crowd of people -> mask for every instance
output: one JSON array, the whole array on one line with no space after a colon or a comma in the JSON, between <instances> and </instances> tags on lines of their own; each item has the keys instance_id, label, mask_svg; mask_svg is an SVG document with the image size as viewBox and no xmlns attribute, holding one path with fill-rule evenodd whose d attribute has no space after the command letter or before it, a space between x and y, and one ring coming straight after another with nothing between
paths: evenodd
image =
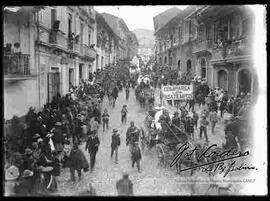
<instances>
[{"instance_id":1,"label":"crowd of people","mask_svg":"<svg viewBox=\"0 0 270 201\"><path fill-rule=\"evenodd\" d=\"M87 140L87 135L96 136L97 129L93 129L95 122L101 123L101 111L100 104L103 98L103 90L99 84L92 84L88 81L82 81L78 87L71 87L70 92L61 98L59 94L50 102L45 105L42 111L37 112L31 107L26 115L24 122L20 121L18 117L14 116L8 127L7 123L4 141L5 147L6 170L16 167L19 174L18 176L21 180L15 189L17 195L31 193L44 194L57 191L57 183L55 178L60 175L60 165L69 167L71 172L71 180L75 181L74 170L78 170L78 176L81 177L81 170L88 171L89 165L82 152L78 149L78 145ZM54 182L49 182L52 176ZM27 178L27 184L23 181ZM44 178L41 176L45 174ZM31 185L28 183L31 181Z\"/></svg>"},{"instance_id":2,"label":"crowd of people","mask_svg":"<svg viewBox=\"0 0 270 201\"><path fill-rule=\"evenodd\" d=\"M98 71L90 75L88 80L81 80L79 86L71 86L69 92L61 97L59 93L53 98L52 102L45 104L41 111L36 111L31 107L23 119L15 116L10 120L5 122L5 130L4 143L6 194L11 195L23 196L32 195L47 195L57 192L57 177L60 176L61 168L69 167L71 181L76 181L75 172L81 180L82 176L82 170L87 173L89 169L93 170L95 162L95 157L100 143L98 137L98 130L101 124L103 124L103 131L109 127L109 115L106 108L102 114L101 103L105 95L109 92L105 80L109 80L117 85L114 86L120 91L122 85L129 81L127 74L123 73L121 69L122 64L118 64ZM90 166L79 145L86 141L85 150L89 151L90 159Z\"/></svg>"},{"instance_id":3,"label":"crowd of people","mask_svg":"<svg viewBox=\"0 0 270 201\"><path fill-rule=\"evenodd\" d=\"M212 89L207 84L206 79L200 76L196 76L185 73L180 75L177 71L154 64L155 72L152 72L152 83L154 87L161 87L161 85L173 85L186 84L193 85L194 92L193 93L193 99L182 101L178 100L172 101L167 101L169 105L174 105L178 108L171 119L165 110L161 117L160 122L166 122L166 125L170 125L172 123L185 132L192 138L194 139L194 133L196 129L199 129L199 137L202 138L204 134L205 142L209 142L208 126L212 134L215 134L215 128L217 123L221 121L225 124L225 132L224 130L226 141L223 147L236 146L238 141L239 146L245 147L250 135L251 129L246 129L246 127L250 128L249 113L251 110L252 103L251 94L242 92L236 96L229 95L227 90L216 87ZM197 114L194 108L195 104L203 108L201 114ZM174 126L170 126L172 131L178 132ZM168 126L162 124L165 131L166 131Z\"/></svg>"},{"instance_id":4,"label":"crowd of people","mask_svg":"<svg viewBox=\"0 0 270 201\"><path fill-rule=\"evenodd\" d=\"M5 122L4 144L6 193L10 195L17 195L21 196L34 195L43 196L57 192L57 180L61 173L61 168L69 167L71 181L76 181L76 172L80 181L82 177L82 171L87 172L94 169L96 156L100 142L97 134L101 124L104 131L108 130L110 116L106 108L102 112L101 103L106 96L113 107L120 91L125 87L126 100L129 100L129 87L135 87L138 76L130 77L125 64L115 64L98 71L90 75L88 80L81 80L79 86L71 86L69 92L61 97L58 93L51 102L46 104L40 112L31 107L23 120L15 116L9 121ZM191 139L195 139L194 132L198 128L200 139L204 135L205 141L209 142L207 127L211 125L211 133L215 134L215 126L222 118L225 122L225 128L226 142L223 147L237 146L237 141L241 146L246 144L246 137L249 131L248 114L251 108L251 95L242 93L236 97L229 96L227 91L219 88L212 89L207 85L206 80L196 76L192 78L189 74L179 76L175 71L164 68L154 67L152 72L150 81L146 86L160 87L161 85L194 84L194 99L187 101L181 105L177 101L178 109L171 118L165 109L159 120L164 131L169 130L177 133L179 129L185 131ZM131 125L127 131L126 138L126 145L130 147L132 166L136 165L140 173L140 167L141 153L138 145L140 132L131 121ZM133 195L133 186L126 173L117 184L119 194ZM117 128L113 130L111 149L111 157L115 156L115 163L118 163L118 148L121 144ZM123 105L121 112L121 124L127 124L127 105ZM85 142L85 150L89 152L90 165L79 145ZM206 108L199 114L194 110L195 103ZM87 192L96 193L90 183ZM128 187L127 191L122 189Z\"/></svg>"}]
</instances>

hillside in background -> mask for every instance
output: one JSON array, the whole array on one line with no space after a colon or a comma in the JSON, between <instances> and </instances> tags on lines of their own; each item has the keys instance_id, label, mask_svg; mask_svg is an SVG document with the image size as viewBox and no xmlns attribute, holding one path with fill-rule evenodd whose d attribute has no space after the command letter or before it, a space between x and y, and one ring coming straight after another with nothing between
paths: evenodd
<instances>
[{"instance_id":1,"label":"hillside in background","mask_svg":"<svg viewBox=\"0 0 270 201\"><path fill-rule=\"evenodd\" d=\"M154 31L145 29L136 29L131 32L135 33L139 43L139 47L153 48L154 46Z\"/></svg>"}]
</instances>

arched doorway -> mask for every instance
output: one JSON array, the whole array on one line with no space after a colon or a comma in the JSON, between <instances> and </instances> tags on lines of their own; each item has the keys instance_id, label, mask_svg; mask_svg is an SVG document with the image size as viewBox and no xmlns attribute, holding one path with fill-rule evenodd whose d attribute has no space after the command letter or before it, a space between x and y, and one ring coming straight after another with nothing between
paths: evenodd
<instances>
[{"instance_id":1,"label":"arched doorway","mask_svg":"<svg viewBox=\"0 0 270 201\"><path fill-rule=\"evenodd\" d=\"M201 76L202 78L206 78L206 62L204 58L202 58L201 61Z\"/></svg>"},{"instance_id":2,"label":"arched doorway","mask_svg":"<svg viewBox=\"0 0 270 201\"><path fill-rule=\"evenodd\" d=\"M226 71L224 70L219 70L217 74L218 74L218 87L222 89L227 90L227 84L228 86L227 77L228 76Z\"/></svg>"},{"instance_id":3,"label":"arched doorway","mask_svg":"<svg viewBox=\"0 0 270 201\"><path fill-rule=\"evenodd\" d=\"M239 94L242 92L246 93L251 92L251 87L252 77L251 72L247 69L243 69L238 72L238 90Z\"/></svg>"},{"instance_id":4,"label":"arched doorway","mask_svg":"<svg viewBox=\"0 0 270 201\"><path fill-rule=\"evenodd\" d=\"M165 55L164 60L164 64L167 64L167 57Z\"/></svg>"},{"instance_id":5,"label":"arched doorway","mask_svg":"<svg viewBox=\"0 0 270 201\"><path fill-rule=\"evenodd\" d=\"M189 60L191 59L187 60L187 73L190 73L191 71L191 60Z\"/></svg>"},{"instance_id":6,"label":"arched doorway","mask_svg":"<svg viewBox=\"0 0 270 201\"><path fill-rule=\"evenodd\" d=\"M177 67L179 72L181 69L180 63L181 65L180 60L178 60L178 62Z\"/></svg>"}]
</instances>

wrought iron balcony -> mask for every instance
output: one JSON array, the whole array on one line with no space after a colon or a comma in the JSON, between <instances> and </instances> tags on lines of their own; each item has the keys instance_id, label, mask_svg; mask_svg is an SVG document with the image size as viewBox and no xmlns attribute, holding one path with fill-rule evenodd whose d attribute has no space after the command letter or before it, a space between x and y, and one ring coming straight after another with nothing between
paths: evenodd
<instances>
[{"instance_id":1,"label":"wrought iron balcony","mask_svg":"<svg viewBox=\"0 0 270 201\"><path fill-rule=\"evenodd\" d=\"M212 41L213 40L202 40L204 41L200 41L196 42L193 48L193 53L197 53L205 51L207 51L211 53L212 51L212 46L213 48Z\"/></svg>"},{"instance_id":2,"label":"wrought iron balcony","mask_svg":"<svg viewBox=\"0 0 270 201\"><path fill-rule=\"evenodd\" d=\"M4 74L5 76L10 75L30 75L30 68L29 61L30 55L28 54L5 54L4 57Z\"/></svg>"},{"instance_id":3,"label":"wrought iron balcony","mask_svg":"<svg viewBox=\"0 0 270 201\"><path fill-rule=\"evenodd\" d=\"M83 58L87 59L85 60L91 60L89 61L94 60L95 60L96 56L96 51L92 48L91 48L85 44L82 44L80 50L82 51L80 51Z\"/></svg>"},{"instance_id":4,"label":"wrought iron balcony","mask_svg":"<svg viewBox=\"0 0 270 201\"><path fill-rule=\"evenodd\" d=\"M235 58L243 56L247 56L251 54L250 50L251 49L247 47L247 43L242 40L238 40L236 41L228 42L224 44L221 46L214 48L212 52L212 60L229 59Z\"/></svg>"}]
</instances>

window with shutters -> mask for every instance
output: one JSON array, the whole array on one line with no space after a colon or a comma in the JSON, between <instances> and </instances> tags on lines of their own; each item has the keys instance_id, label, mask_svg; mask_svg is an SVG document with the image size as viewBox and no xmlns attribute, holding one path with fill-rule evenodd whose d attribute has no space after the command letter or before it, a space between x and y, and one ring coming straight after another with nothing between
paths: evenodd
<instances>
[{"instance_id":1,"label":"window with shutters","mask_svg":"<svg viewBox=\"0 0 270 201\"><path fill-rule=\"evenodd\" d=\"M53 72L48 73L48 102L51 102L53 98L53 97L57 96L58 93L60 93L60 72L58 72L58 68L54 68L56 70ZM53 68L51 69L53 70Z\"/></svg>"},{"instance_id":2,"label":"window with shutters","mask_svg":"<svg viewBox=\"0 0 270 201\"><path fill-rule=\"evenodd\" d=\"M72 33L72 16L69 12L68 17L68 37L70 37Z\"/></svg>"},{"instance_id":3,"label":"window with shutters","mask_svg":"<svg viewBox=\"0 0 270 201\"><path fill-rule=\"evenodd\" d=\"M183 38L182 31L182 27L179 27L178 30L178 37L180 42L182 42Z\"/></svg>"},{"instance_id":4,"label":"window with shutters","mask_svg":"<svg viewBox=\"0 0 270 201\"><path fill-rule=\"evenodd\" d=\"M216 21L214 24L214 42L217 42L218 40L218 30L219 32L218 28L218 24Z\"/></svg>"},{"instance_id":5,"label":"window with shutters","mask_svg":"<svg viewBox=\"0 0 270 201\"><path fill-rule=\"evenodd\" d=\"M203 26L202 25L198 27L198 41L201 42L203 41Z\"/></svg>"},{"instance_id":6,"label":"window with shutters","mask_svg":"<svg viewBox=\"0 0 270 201\"><path fill-rule=\"evenodd\" d=\"M83 30L84 32L83 22L81 22L80 25L80 41L82 45L83 43Z\"/></svg>"},{"instance_id":7,"label":"window with shutters","mask_svg":"<svg viewBox=\"0 0 270 201\"><path fill-rule=\"evenodd\" d=\"M56 9L51 9L51 23L52 27L53 25L57 19L56 14Z\"/></svg>"},{"instance_id":8,"label":"window with shutters","mask_svg":"<svg viewBox=\"0 0 270 201\"><path fill-rule=\"evenodd\" d=\"M240 35L244 36L247 36L250 30L250 20L248 18L244 18L246 19L242 20L241 26L242 32L241 30L242 34Z\"/></svg>"},{"instance_id":9,"label":"window with shutters","mask_svg":"<svg viewBox=\"0 0 270 201\"><path fill-rule=\"evenodd\" d=\"M88 44L90 47L91 43L91 29L92 28L88 27Z\"/></svg>"}]
</instances>

